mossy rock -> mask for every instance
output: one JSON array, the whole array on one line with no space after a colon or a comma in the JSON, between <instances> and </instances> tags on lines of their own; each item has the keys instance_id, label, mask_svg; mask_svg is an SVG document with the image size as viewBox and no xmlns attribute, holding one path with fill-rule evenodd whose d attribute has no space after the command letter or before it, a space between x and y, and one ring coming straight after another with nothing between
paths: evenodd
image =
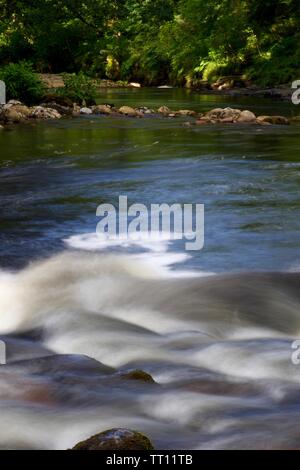
<instances>
[{"instance_id":1,"label":"mossy rock","mask_svg":"<svg viewBox=\"0 0 300 470\"><path fill-rule=\"evenodd\" d=\"M102 450L119 451L123 450L142 451L146 451L155 450L150 440L143 434L139 432L121 428L114 428L95 435L86 440L79 443L72 450Z\"/></svg>"}]
</instances>

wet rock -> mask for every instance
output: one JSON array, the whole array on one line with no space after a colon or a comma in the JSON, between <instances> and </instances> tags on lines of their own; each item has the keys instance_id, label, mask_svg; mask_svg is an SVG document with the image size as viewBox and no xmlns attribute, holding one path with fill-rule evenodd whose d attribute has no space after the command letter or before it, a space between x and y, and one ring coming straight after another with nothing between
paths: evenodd
<instances>
[{"instance_id":1,"label":"wet rock","mask_svg":"<svg viewBox=\"0 0 300 470\"><path fill-rule=\"evenodd\" d=\"M46 107L41 106L38 106L31 108L31 111L29 117L36 119L46 120L49 119L59 119L61 118L61 114L59 113L54 109Z\"/></svg>"},{"instance_id":2,"label":"wet rock","mask_svg":"<svg viewBox=\"0 0 300 470\"><path fill-rule=\"evenodd\" d=\"M168 115L172 112L171 111L167 106L162 106L158 109L158 113L166 115Z\"/></svg>"},{"instance_id":3,"label":"wet rock","mask_svg":"<svg viewBox=\"0 0 300 470\"><path fill-rule=\"evenodd\" d=\"M75 104L74 103L72 113L73 117L78 117L80 114L80 109L81 109L79 105Z\"/></svg>"},{"instance_id":4,"label":"wet rock","mask_svg":"<svg viewBox=\"0 0 300 470\"><path fill-rule=\"evenodd\" d=\"M201 118L196 121L196 125L203 125L212 123L215 121L212 121L209 117L205 116L202 116Z\"/></svg>"},{"instance_id":5,"label":"wet rock","mask_svg":"<svg viewBox=\"0 0 300 470\"><path fill-rule=\"evenodd\" d=\"M59 104L55 102L50 102L48 103L42 103L41 106L43 107L47 107L56 110L59 114L63 115L70 116L73 114L73 104L72 107L67 107Z\"/></svg>"},{"instance_id":6,"label":"wet rock","mask_svg":"<svg viewBox=\"0 0 300 470\"><path fill-rule=\"evenodd\" d=\"M235 122L233 117L225 117L227 118L223 118L220 122L227 124L225 123L231 123Z\"/></svg>"},{"instance_id":7,"label":"wet rock","mask_svg":"<svg viewBox=\"0 0 300 470\"><path fill-rule=\"evenodd\" d=\"M86 107L82 107L81 109L80 107L80 114L85 115L89 115L93 114L93 112L91 108Z\"/></svg>"},{"instance_id":8,"label":"wet rock","mask_svg":"<svg viewBox=\"0 0 300 470\"><path fill-rule=\"evenodd\" d=\"M207 119L219 119L221 116L223 112L223 108L215 108L206 113L205 115Z\"/></svg>"},{"instance_id":9,"label":"wet rock","mask_svg":"<svg viewBox=\"0 0 300 470\"><path fill-rule=\"evenodd\" d=\"M4 109L2 113L2 118L5 122L10 123L20 123L23 119L24 121L24 116L13 108L14 107L9 107L11 108Z\"/></svg>"},{"instance_id":10,"label":"wet rock","mask_svg":"<svg viewBox=\"0 0 300 470\"><path fill-rule=\"evenodd\" d=\"M14 105L11 109L19 113L24 118L28 118L30 114L30 108L26 106L21 104L22 105Z\"/></svg>"},{"instance_id":11,"label":"wet rock","mask_svg":"<svg viewBox=\"0 0 300 470\"><path fill-rule=\"evenodd\" d=\"M154 114L154 110L147 107L139 107L138 110L140 112L143 114Z\"/></svg>"},{"instance_id":12,"label":"wet rock","mask_svg":"<svg viewBox=\"0 0 300 470\"><path fill-rule=\"evenodd\" d=\"M238 116L237 122L244 123L252 123L256 122L256 118L255 114L250 111L246 110L241 112L239 118Z\"/></svg>"},{"instance_id":13,"label":"wet rock","mask_svg":"<svg viewBox=\"0 0 300 470\"><path fill-rule=\"evenodd\" d=\"M141 84L136 82L132 82L128 84L130 85L128 86L135 88L141 88Z\"/></svg>"},{"instance_id":14,"label":"wet rock","mask_svg":"<svg viewBox=\"0 0 300 470\"><path fill-rule=\"evenodd\" d=\"M22 105L22 102L21 102L17 100L9 100L7 104L3 107L6 109L13 106Z\"/></svg>"},{"instance_id":15,"label":"wet rock","mask_svg":"<svg viewBox=\"0 0 300 470\"><path fill-rule=\"evenodd\" d=\"M147 373L142 370L137 369L129 371L120 373L119 377L126 380L134 380L149 383L156 383L150 374Z\"/></svg>"},{"instance_id":16,"label":"wet rock","mask_svg":"<svg viewBox=\"0 0 300 470\"><path fill-rule=\"evenodd\" d=\"M142 451L155 450L150 440L146 436L139 432L121 428L115 429L108 430L93 436L90 438L77 444L72 450L114 450L116 451L123 450Z\"/></svg>"},{"instance_id":17,"label":"wet rock","mask_svg":"<svg viewBox=\"0 0 300 470\"><path fill-rule=\"evenodd\" d=\"M93 113L97 114L101 114L108 115L112 114L113 110L112 112L111 106L104 104L100 104L102 105L97 105L92 108Z\"/></svg>"},{"instance_id":18,"label":"wet rock","mask_svg":"<svg viewBox=\"0 0 300 470\"><path fill-rule=\"evenodd\" d=\"M177 114L183 116L196 116L197 113L195 111L191 110L181 110L177 111Z\"/></svg>"},{"instance_id":19,"label":"wet rock","mask_svg":"<svg viewBox=\"0 0 300 470\"><path fill-rule=\"evenodd\" d=\"M131 107L127 106L123 106L119 109L119 113L120 113L127 116L134 117L141 117L143 114L137 110Z\"/></svg>"},{"instance_id":20,"label":"wet rock","mask_svg":"<svg viewBox=\"0 0 300 470\"><path fill-rule=\"evenodd\" d=\"M204 115L212 121L221 122L233 122L237 121L240 116L241 112L239 109L235 109L227 107L228 108L215 108Z\"/></svg>"},{"instance_id":21,"label":"wet rock","mask_svg":"<svg viewBox=\"0 0 300 470\"><path fill-rule=\"evenodd\" d=\"M257 118L257 122L260 123L267 123L275 125L288 125L290 124L289 119L285 118L287 117L279 116L258 116Z\"/></svg>"},{"instance_id":22,"label":"wet rock","mask_svg":"<svg viewBox=\"0 0 300 470\"><path fill-rule=\"evenodd\" d=\"M21 122L29 117L30 113L30 109L26 106L24 105L20 102L15 100L12 100L2 107L1 112L1 118L4 122L13 123L17 123Z\"/></svg>"}]
</instances>

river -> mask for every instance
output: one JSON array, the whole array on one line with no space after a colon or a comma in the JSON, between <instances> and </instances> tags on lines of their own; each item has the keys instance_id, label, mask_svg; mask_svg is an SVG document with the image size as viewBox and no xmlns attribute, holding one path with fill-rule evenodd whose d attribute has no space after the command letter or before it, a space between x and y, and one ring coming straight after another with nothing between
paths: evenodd
<instances>
[{"instance_id":1,"label":"river","mask_svg":"<svg viewBox=\"0 0 300 470\"><path fill-rule=\"evenodd\" d=\"M300 204L299 126L249 126L245 125L185 126L186 118L119 118L84 116L75 119L24 125L0 132L0 331L7 346L7 365L0 366L1 448L39 448L66 449L92 434L113 427L127 427L146 432L158 449L300 448L300 367L292 363L292 343L299 338ZM99 245L95 239L97 205L104 203L117 204L119 195L127 195L130 203L205 203L205 244L203 250L185 252L183 240L158 240L153 243ZM258 114L296 115L295 107L287 103L199 94L178 89L109 89L102 92L98 102L155 107L166 105L173 109L209 110L215 107L229 106L252 110ZM121 374L132 369L142 369L153 376L155 384L126 380Z\"/></svg>"}]
</instances>

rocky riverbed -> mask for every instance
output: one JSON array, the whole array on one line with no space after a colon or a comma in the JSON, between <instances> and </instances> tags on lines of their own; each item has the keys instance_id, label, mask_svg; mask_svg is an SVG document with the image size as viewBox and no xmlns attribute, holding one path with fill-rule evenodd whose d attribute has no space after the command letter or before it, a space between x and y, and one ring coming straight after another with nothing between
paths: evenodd
<instances>
[{"instance_id":1,"label":"rocky riverbed","mask_svg":"<svg viewBox=\"0 0 300 470\"><path fill-rule=\"evenodd\" d=\"M284 116L256 115L251 111L232 108L228 107L224 108L215 108L205 113L197 112L191 109L172 110L167 106L162 106L157 109L153 109L143 106L136 108L129 106L116 107L112 104L105 103L91 106L84 105L80 106L69 99L54 95L48 95L40 105L36 106L27 106L19 101L12 100L0 108L0 126L2 127L39 120L47 120L60 119L64 117L77 117L81 115L91 116L96 115L104 115L110 117L118 117L122 116L130 118L160 117L171 118L183 117L188 118L187 125L226 124L243 124L266 125L288 125L294 122L299 122L299 116L289 119Z\"/></svg>"}]
</instances>

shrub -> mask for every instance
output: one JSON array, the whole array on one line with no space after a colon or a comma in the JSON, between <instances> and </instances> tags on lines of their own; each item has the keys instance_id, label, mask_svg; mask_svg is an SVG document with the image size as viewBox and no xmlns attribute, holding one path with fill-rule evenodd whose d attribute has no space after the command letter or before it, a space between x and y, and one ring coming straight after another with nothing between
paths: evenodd
<instances>
[{"instance_id":1,"label":"shrub","mask_svg":"<svg viewBox=\"0 0 300 470\"><path fill-rule=\"evenodd\" d=\"M88 105L95 104L96 94L96 88L93 80L86 76L82 71L77 74L63 74L64 84L65 84L64 88L59 89L58 92L62 95L70 99L74 102L81 104L84 102Z\"/></svg>"},{"instance_id":2,"label":"shrub","mask_svg":"<svg viewBox=\"0 0 300 470\"><path fill-rule=\"evenodd\" d=\"M0 70L0 79L4 81L6 85L7 99L17 99L29 104L34 103L41 99L45 91L45 88L42 82L38 76L33 70L31 64L23 62L3 66Z\"/></svg>"}]
</instances>

